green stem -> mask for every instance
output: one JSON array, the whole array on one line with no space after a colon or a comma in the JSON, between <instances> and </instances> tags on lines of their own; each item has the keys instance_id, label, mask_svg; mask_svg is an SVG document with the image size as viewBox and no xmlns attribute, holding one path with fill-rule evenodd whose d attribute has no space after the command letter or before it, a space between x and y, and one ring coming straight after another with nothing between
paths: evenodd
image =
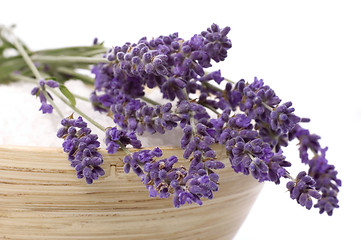
<instances>
[{"instance_id":1,"label":"green stem","mask_svg":"<svg viewBox=\"0 0 361 240\"><path fill-rule=\"evenodd\" d=\"M106 51L106 49L97 49L99 50L94 50L87 52L85 52L87 53L83 55L85 56L93 56L101 54L104 54Z\"/></svg>"},{"instance_id":2,"label":"green stem","mask_svg":"<svg viewBox=\"0 0 361 240\"><path fill-rule=\"evenodd\" d=\"M119 141L117 141L117 143L120 147L126 154L131 155L131 152Z\"/></svg>"},{"instance_id":3,"label":"green stem","mask_svg":"<svg viewBox=\"0 0 361 240\"><path fill-rule=\"evenodd\" d=\"M218 117L220 114L216 109L206 104L200 104L202 105L210 110L216 114L217 114Z\"/></svg>"},{"instance_id":4,"label":"green stem","mask_svg":"<svg viewBox=\"0 0 361 240\"><path fill-rule=\"evenodd\" d=\"M64 118L64 117L62 113L58 107L51 98L45 88L45 86L42 91L43 91L43 94L48 102L50 103L62 119Z\"/></svg>"},{"instance_id":5,"label":"green stem","mask_svg":"<svg viewBox=\"0 0 361 240\"><path fill-rule=\"evenodd\" d=\"M155 106L156 105L161 105L161 104L147 97L144 96L140 98L143 100L144 100L144 101L149 103Z\"/></svg>"},{"instance_id":6,"label":"green stem","mask_svg":"<svg viewBox=\"0 0 361 240\"><path fill-rule=\"evenodd\" d=\"M232 81L232 80L225 78L224 79L224 80L230 83L234 84L236 83ZM210 72L206 71L205 72L206 75L210 74Z\"/></svg>"},{"instance_id":7,"label":"green stem","mask_svg":"<svg viewBox=\"0 0 361 240\"><path fill-rule=\"evenodd\" d=\"M266 108L271 111L275 110L267 104L263 102L262 101L262 105Z\"/></svg>"},{"instance_id":8,"label":"green stem","mask_svg":"<svg viewBox=\"0 0 361 240\"><path fill-rule=\"evenodd\" d=\"M74 97L78 98L79 99L84 101L89 102L89 99L87 98L73 93Z\"/></svg>"},{"instance_id":9,"label":"green stem","mask_svg":"<svg viewBox=\"0 0 361 240\"><path fill-rule=\"evenodd\" d=\"M57 70L61 73L70 75L77 79L81 80L82 81L87 84L92 85L94 84L94 79L84 74L79 73L69 68L65 67L58 67Z\"/></svg>"},{"instance_id":10,"label":"green stem","mask_svg":"<svg viewBox=\"0 0 361 240\"><path fill-rule=\"evenodd\" d=\"M20 54L23 58L26 63L31 70L37 80L40 80L42 77L40 73L31 59L24 48L11 29L3 27L13 38L13 41L15 46Z\"/></svg>"},{"instance_id":11,"label":"green stem","mask_svg":"<svg viewBox=\"0 0 361 240\"><path fill-rule=\"evenodd\" d=\"M83 112L75 106L70 103L61 95L56 91L53 89L51 89L49 90L53 93L67 105L71 108L77 113L86 119L96 127L102 131L103 131L104 133L106 128L104 127L100 124L95 121L90 117Z\"/></svg>"},{"instance_id":12,"label":"green stem","mask_svg":"<svg viewBox=\"0 0 361 240\"><path fill-rule=\"evenodd\" d=\"M38 84L38 81L37 83L36 79L29 77L17 74L11 73L13 74L8 75L15 80L17 80L31 83Z\"/></svg>"},{"instance_id":13,"label":"green stem","mask_svg":"<svg viewBox=\"0 0 361 240\"><path fill-rule=\"evenodd\" d=\"M70 107L80 115L81 115L94 125L96 127L104 132L106 128L101 125L97 122L95 121L79 109L75 106L70 104Z\"/></svg>"},{"instance_id":14,"label":"green stem","mask_svg":"<svg viewBox=\"0 0 361 240\"><path fill-rule=\"evenodd\" d=\"M104 58L94 57L71 56L47 56L33 55L31 58L32 60L40 62L53 63L59 63L57 62L64 63L86 63L91 64L102 63L106 63L110 62L108 60Z\"/></svg>"},{"instance_id":15,"label":"green stem","mask_svg":"<svg viewBox=\"0 0 361 240\"><path fill-rule=\"evenodd\" d=\"M202 84L206 87L214 90L219 92L223 92L224 90L219 88L216 86L214 86L214 85L207 82L203 82Z\"/></svg>"},{"instance_id":16,"label":"green stem","mask_svg":"<svg viewBox=\"0 0 361 240\"><path fill-rule=\"evenodd\" d=\"M225 78L224 79L224 80L232 84L235 84L235 82L229 79Z\"/></svg>"},{"instance_id":17,"label":"green stem","mask_svg":"<svg viewBox=\"0 0 361 240\"><path fill-rule=\"evenodd\" d=\"M292 177L289 173L286 173L286 177L287 177L293 181L294 182L296 182L296 179Z\"/></svg>"},{"instance_id":18,"label":"green stem","mask_svg":"<svg viewBox=\"0 0 361 240\"><path fill-rule=\"evenodd\" d=\"M80 56L92 56L106 53L107 49L105 47L101 46L77 46L73 47L67 47L51 49L45 49L37 51L34 51L33 54L38 55L52 56L56 55L59 56L63 55Z\"/></svg>"}]
</instances>

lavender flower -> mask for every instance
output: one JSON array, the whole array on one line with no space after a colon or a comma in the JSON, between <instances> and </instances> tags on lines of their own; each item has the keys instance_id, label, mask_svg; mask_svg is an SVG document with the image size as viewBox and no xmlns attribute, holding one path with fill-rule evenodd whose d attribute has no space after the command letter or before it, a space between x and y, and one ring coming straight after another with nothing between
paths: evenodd
<instances>
[{"instance_id":1,"label":"lavender flower","mask_svg":"<svg viewBox=\"0 0 361 240\"><path fill-rule=\"evenodd\" d=\"M229 111L223 113L219 118L211 121L216 130L216 139L219 143L224 144L231 163L232 168L238 173L239 172L248 175L250 174L261 182L266 181L272 181L279 185L280 181L280 178L285 177L286 179L288 173L285 167L290 167L291 163L285 160L285 157L280 150L276 153L272 152L270 145L263 140L255 130L250 118L243 114L238 114L230 118Z\"/></svg>"},{"instance_id":2,"label":"lavender flower","mask_svg":"<svg viewBox=\"0 0 361 240\"><path fill-rule=\"evenodd\" d=\"M214 135L215 130L212 129L212 125L209 121L210 116L209 116L204 107L196 103L187 101L181 101L177 107L176 111L180 115L182 119L180 125L184 130L184 134L181 141L181 147L185 150L183 156L184 158L188 159L191 155L194 151L194 153L198 150L200 151L201 155L207 157L216 155L214 151L209 147L215 142Z\"/></svg>"},{"instance_id":3,"label":"lavender flower","mask_svg":"<svg viewBox=\"0 0 361 240\"><path fill-rule=\"evenodd\" d=\"M301 206L305 206L308 210L312 208L313 204L312 198L319 199L321 198L321 196L317 190L314 187L316 183L314 179L308 175L303 171L298 174L296 179L288 182L287 187L290 192L290 197L293 199L297 200L297 201Z\"/></svg>"},{"instance_id":4,"label":"lavender flower","mask_svg":"<svg viewBox=\"0 0 361 240\"><path fill-rule=\"evenodd\" d=\"M131 170L139 176L149 192L149 196L152 197L169 198L173 193L173 202L175 207L179 207L186 203L192 203L194 202L200 205L202 204L201 197L213 198L213 192L218 190L217 182L218 180L218 175L212 172L208 175L206 171L202 168L191 168L192 175L187 175L189 174L184 167L175 167L174 164L179 160L174 156L159 160L155 160L155 157L161 157L163 152L158 148L151 150L142 150L126 156L123 160L125 164L124 169L127 174ZM224 168L222 164L217 163L209 163L208 166L212 166L212 168Z\"/></svg>"},{"instance_id":5,"label":"lavender flower","mask_svg":"<svg viewBox=\"0 0 361 240\"><path fill-rule=\"evenodd\" d=\"M253 82L250 84L240 88L242 91L242 100L239 105L240 109L245 112L248 117L256 120L256 128L261 130L263 134L262 137L274 145L278 145L279 143L278 138L284 138L286 134L295 127L297 123L301 121L301 118L293 114L295 109L291 108L292 104L291 102L287 102L280 105L281 100L270 87L264 84L263 80L258 80L256 77ZM243 86L242 81L239 85ZM234 90L232 95L235 95Z\"/></svg>"},{"instance_id":6,"label":"lavender flower","mask_svg":"<svg viewBox=\"0 0 361 240\"><path fill-rule=\"evenodd\" d=\"M62 120L61 123L63 126L57 131L57 136L64 139L63 146L64 152L68 153L68 160L70 161L70 165L75 168L78 178L84 178L88 184L94 183L92 182L105 174L103 169L99 166L103 163L103 158L97 149L100 145L98 141L98 136L94 134L91 134L91 129L87 127L87 123L83 121L82 117L78 117L77 119L73 119L72 114L71 116Z\"/></svg>"},{"instance_id":7,"label":"lavender flower","mask_svg":"<svg viewBox=\"0 0 361 240\"><path fill-rule=\"evenodd\" d=\"M334 208L338 208L338 202L337 195L339 191L339 186L341 186L341 180L336 177L338 173L333 165L328 164L328 162L326 158L326 154L327 148L323 148L325 149L321 149L321 155L316 156L311 160L309 162L309 166L310 166L308 174L314 178L316 182L314 187L322 192L322 197L315 206L315 207L320 209L320 213L327 212L327 214L331 216Z\"/></svg>"},{"instance_id":8,"label":"lavender flower","mask_svg":"<svg viewBox=\"0 0 361 240\"><path fill-rule=\"evenodd\" d=\"M339 191L339 186L341 186L341 180L336 177L338 173L333 165L328 164L326 157L326 153L328 148L322 148L319 142L320 138L317 134L312 134L306 129L297 124L292 130L289 134L289 140L298 139L299 141L299 152L302 162L309 165L309 169L308 174L316 181L315 186L317 190L321 191L322 195L317 204L314 205L315 208L319 208L320 213L326 212L330 217L333 213L333 209L340 207L338 205L339 200L337 199L337 195ZM308 152L311 152L315 155L311 158Z\"/></svg>"},{"instance_id":9,"label":"lavender flower","mask_svg":"<svg viewBox=\"0 0 361 240\"><path fill-rule=\"evenodd\" d=\"M51 104L47 103L46 95L51 99L53 99L49 92L46 90L45 86L52 87L50 88L55 88L59 87L59 85L56 81L52 80L46 80L42 79L40 80L39 81L39 87L36 87L32 89L31 94L32 95L39 97L41 104L41 106L39 110L41 110L43 114L47 113L51 114L53 111L53 107Z\"/></svg>"},{"instance_id":10,"label":"lavender flower","mask_svg":"<svg viewBox=\"0 0 361 240\"><path fill-rule=\"evenodd\" d=\"M291 163L287 161L286 162L286 157L281 153L283 153L281 149L280 151L274 154L273 155L270 159L268 164L269 168L268 176L270 181L277 183L275 184L280 184L280 178L283 177L285 178L288 177L288 172L286 169L286 167L290 167L291 165Z\"/></svg>"},{"instance_id":11,"label":"lavender flower","mask_svg":"<svg viewBox=\"0 0 361 240\"><path fill-rule=\"evenodd\" d=\"M332 216L333 212L333 211L335 208L339 208L338 202L339 202L337 198L338 191L337 191L330 189L325 188L321 188L321 190L320 190L322 194L320 199L319 199L317 204L314 205L315 208L319 208L319 212L321 215L324 211L325 212L330 216Z\"/></svg>"},{"instance_id":12,"label":"lavender flower","mask_svg":"<svg viewBox=\"0 0 361 240\"><path fill-rule=\"evenodd\" d=\"M227 56L227 50L231 48L232 45L230 40L226 37L229 32L231 27L227 27L223 29L220 29L218 25L214 24L212 24L212 26L205 31L200 34L205 38L204 43L204 47L202 48L206 51L210 58L217 62L225 60Z\"/></svg>"},{"instance_id":13,"label":"lavender flower","mask_svg":"<svg viewBox=\"0 0 361 240\"><path fill-rule=\"evenodd\" d=\"M152 134L157 132L163 134L168 130L172 130L174 128L178 126L178 122L181 118L172 112L172 104L168 103L163 105L157 105L153 107L149 106L144 102L137 100L131 99L129 100L125 100L111 106L111 110L114 116L114 122L117 124L123 129L127 131L136 131L138 135L142 135L146 131Z\"/></svg>"},{"instance_id":14,"label":"lavender flower","mask_svg":"<svg viewBox=\"0 0 361 240\"><path fill-rule=\"evenodd\" d=\"M108 153L112 154L116 152L119 148L127 146L129 144L133 146L135 148L141 148L141 143L137 138L135 132L131 132L129 133L123 130L119 130L115 127L111 128L106 129L106 137L105 142L107 146L107 149Z\"/></svg>"},{"instance_id":15,"label":"lavender flower","mask_svg":"<svg viewBox=\"0 0 361 240\"><path fill-rule=\"evenodd\" d=\"M318 135L314 134L310 134L309 130L302 128L298 123L292 130L289 134L289 139L292 140L296 138L299 140L299 155L303 163L308 164L310 160L308 152L310 151L316 153L321 151L321 146L319 142L320 137Z\"/></svg>"}]
</instances>

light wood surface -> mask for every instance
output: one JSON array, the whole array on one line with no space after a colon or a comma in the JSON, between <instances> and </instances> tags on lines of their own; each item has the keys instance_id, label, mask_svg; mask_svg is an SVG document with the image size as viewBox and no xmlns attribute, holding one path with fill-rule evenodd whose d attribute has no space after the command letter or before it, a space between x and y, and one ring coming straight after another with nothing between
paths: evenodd
<instances>
[{"instance_id":1,"label":"light wood surface","mask_svg":"<svg viewBox=\"0 0 361 240\"><path fill-rule=\"evenodd\" d=\"M217 146L218 157L226 164L226 169L219 170L220 180L219 191L214 194L214 199L209 201L205 200L202 207L195 204L183 206L179 209L173 208L172 199L149 198L147 190L134 173L127 174L123 173L122 154L111 155L103 154L105 162L102 166L106 170L106 175L90 185L86 184L84 179L77 179L73 168L69 166L66 154L59 148L20 147L0 146L0 239L34 239L38 240L69 239L93 240L98 239L122 239L131 240L150 239L182 240L189 239L212 240L232 239L242 224L262 187L260 183L250 177L235 173L230 167L224 151ZM165 157L172 155L181 156L181 149L167 147L162 149ZM183 162L182 165L187 166L189 162Z\"/></svg>"}]
</instances>

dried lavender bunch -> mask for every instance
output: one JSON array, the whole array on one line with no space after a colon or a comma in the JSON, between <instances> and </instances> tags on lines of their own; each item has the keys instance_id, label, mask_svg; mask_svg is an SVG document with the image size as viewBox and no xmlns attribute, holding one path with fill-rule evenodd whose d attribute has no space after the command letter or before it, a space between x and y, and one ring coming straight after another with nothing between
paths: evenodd
<instances>
[{"instance_id":1,"label":"dried lavender bunch","mask_svg":"<svg viewBox=\"0 0 361 240\"><path fill-rule=\"evenodd\" d=\"M326 158L327 147L321 147L320 138L300 125L311 120L296 115L295 109L290 101L283 102L271 87L264 84L263 80L256 78L250 83L242 79L235 83L223 77L220 70L206 72L213 64L225 60L232 44L228 36L230 27L221 28L216 24L212 24L207 30L193 35L189 40L185 40L175 33L150 39L143 37L136 43L126 43L107 50L95 41L93 47L39 51L35 55L15 38L7 47L17 49L24 61L16 65L19 57L1 58L0 62L6 60L9 66L19 66L15 73L3 68L8 75L0 75L0 81L6 77L11 79L32 81L37 85L30 93L39 97L42 105L40 109L43 113L52 113L53 108L62 116L53 99L52 94L67 104L76 112L104 132L106 148L109 154L124 150L126 156L123 160L125 173L134 172L149 191L149 197L173 198L174 207L179 207L186 203L196 203L201 205L203 198L212 199L220 181L218 172L225 167L223 163L217 160L217 154L213 147L216 143L225 147L231 166L235 172L251 176L261 182L269 181L279 185L283 178L287 179L286 186L292 198L307 209L318 208L320 213L333 214L333 210L339 207L337 197L341 183L334 166L329 164ZM58 133L58 137L64 138L63 148L77 173L78 177L84 177L89 184L105 173L99 165L104 161L98 151L99 143L80 116L77 120L68 117L62 120L62 126ZM130 151L125 147L141 148L141 143L137 137L145 132L163 134L181 128L183 134L179 145L183 151L183 158L189 161L189 166L180 166L176 165L180 157L163 158L161 149ZM90 99L94 110L105 113L113 119L115 125L105 128L76 107L75 95L62 84L70 78L77 78L94 86ZM294 178L290 172L291 162L287 160L283 150L292 140L299 140L299 159L308 167L308 171L300 171ZM164 101L159 103L147 97L146 87L160 92ZM87 69L89 64L93 64L91 70L94 80L75 71L80 68ZM56 79L44 80L44 75L56 77ZM34 60L38 61L35 67Z\"/></svg>"},{"instance_id":2,"label":"dried lavender bunch","mask_svg":"<svg viewBox=\"0 0 361 240\"><path fill-rule=\"evenodd\" d=\"M252 176L260 181L271 181L279 184L282 178L293 179L288 170L291 164L283 154L282 148L287 146L292 139L293 131L302 123L310 120L296 116L291 102L282 102L273 89L264 84L263 80L255 78L251 83L241 80L234 84L227 83L223 90L210 83L213 81L218 84L224 80L219 70L206 74L205 69L211 66L211 60L216 62L225 60L227 52L231 46L231 42L228 38L229 27L222 29L214 24L207 31L200 34L196 34L189 40L183 40L176 34L156 38L149 41L145 38L140 39L136 44L127 43L121 47L115 47L109 50L104 56L110 62L97 64L93 69L95 76L95 90L92 96L93 104L101 110L110 112L119 126L126 130L131 130L141 134L145 131L152 133L158 132L164 134L166 130L171 130L179 124L183 131L181 146L184 150L183 158L191 158L191 167L196 166L201 162L212 164L217 155L210 146L216 142L225 145L233 169L237 172ZM159 110L156 114L153 108L140 99L145 95L144 90L146 86L150 88L158 88L163 94L163 98L178 101L176 106L172 112L172 106L168 104L167 110L169 114L167 119L172 120L170 125L164 122ZM310 209L310 200L305 205L304 194L301 201L291 194L291 198L295 199L303 206ZM341 182L335 176L326 187L333 186L340 186ZM321 191L321 187L315 184L309 184L307 190L312 189L312 192ZM305 158L306 145L301 140L302 162L306 163ZM201 92L199 98L195 100L190 99L189 95L197 91ZM336 200L328 200L333 203L327 204L328 213L331 213L329 205L337 207ZM328 193L324 190L325 197L315 207L323 206ZM210 117L207 108L217 112L217 117ZM314 172L308 176L318 178ZM155 108L162 109L162 105L157 104ZM215 46L220 51L215 51L211 46ZM200 167L207 172L207 166ZM337 192L339 188L331 188Z\"/></svg>"}]
</instances>

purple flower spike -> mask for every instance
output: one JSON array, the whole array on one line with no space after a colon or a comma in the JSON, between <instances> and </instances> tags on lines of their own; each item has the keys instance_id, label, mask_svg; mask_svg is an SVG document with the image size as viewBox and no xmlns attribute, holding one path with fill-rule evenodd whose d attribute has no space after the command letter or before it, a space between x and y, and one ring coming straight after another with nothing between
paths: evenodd
<instances>
[{"instance_id":1,"label":"purple flower spike","mask_svg":"<svg viewBox=\"0 0 361 240\"><path fill-rule=\"evenodd\" d=\"M142 150L126 156L123 160L125 164L124 170L127 174L131 169L139 176L149 192L149 196L152 197L169 198L173 193L173 202L175 207L179 207L187 203L189 204L193 203L202 204L201 198L206 197L210 199L213 197L213 192L218 190L217 182L219 178L217 174L213 173L211 169L217 169L224 168L224 164L214 160L206 162L206 166L201 162L202 152L198 150L194 153L195 159L200 160L199 164L194 165L196 160L192 161L190 169L187 173L186 169L182 166L177 168L173 165L179 160L174 156L159 160L154 159L157 157L161 157L163 152L158 148L151 150ZM205 167L209 167L208 170L209 175L208 177Z\"/></svg>"},{"instance_id":2,"label":"purple flower spike","mask_svg":"<svg viewBox=\"0 0 361 240\"><path fill-rule=\"evenodd\" d=\"M225 60L227 56L227 50L231 48L232 46L231 40L227 38L227 34L229 33L230 29L230 27L226 27L225 29L220 29L218 25L216 24L212 24L211 28L208 28L207 31L202 32L202 35L205 39L203 44L204 44L203 50L205 50L209 56L211 58L215 61L217 62Z\"/></svg>"},{"instance_id":3,"label":"purple flower spike","mask_svg":"<svg viewBox=\"0 0 361 240\"><path fill-rule=\"evenodd\" d=\"M63 148L64 152L68 153L68 160L70 161L70 165L76 169L78 178L84 178L88 184L94 183L92 182L105 174L103 169L99 166L103 163L103 158L101 154L97 150L100 145L98 141L98 136L94 134L91 134L91 130L87 127L87 123L83 121L81 117L75 120L72 115L71 116L62 120L61 123L64 126L59 129L57 133L57 137L64 139Z\"/></svg>"},{"instance_id":4,"label":"purple flower spike","mask_svg":"<svg viewBox=\"0 0 361 240\"><path fill-rule=\"evenodd\" d=\"M300 172L295 180L290 181L287 183L287 187L290 192L290 197L293 199L297 200L297 201L301 206L305 206L308 210L312 208L313 204L312 198L319 199L317 200L321 199L321 195L314 187L316 182L313 178L306 174L306 172Z\"/></svg>"},{"instance_id":5,"label":"purple flower spike","mask_svg":"<svg viewBox=\"0 0 361 240\"><path fill-rule=\"evenodd\" d=\"M294 128L297 123L300 122L301 118L293 114L295 108L291 108L292 104L291 102L287 102L279 106L273 111L271 112L270 117L270 121L271 129L276 132L279 128L283 133L287 133Z\"/></svg>"},{"instance_id":6,"label":"purple flower spike","mask_svg":"<svg viewBox=\"0 0 361 240\"><path fill-rule=\"evenodd\" d=\"M319 208L320 213L327 212L327 214L331 216L333 213L333 209L339 207L338 204L337 194L341 185L341 180L336 177L338 173L333 165L328 164L326 157L327 148L323 148L325 149L321 149L321 155L315 157L309 161L310 170L309 168L309 175L313 177L316 182L314 187L322 192L322 197L314 207Z\"/></svg>"},{"instance_id":7,"label":"purple flower spike","mask_svg":"<svg viewBox=\"0 0 361 240\"><path fill-rule=\"evenodd\" d=\"M314 207L319 209L320 214L323 214L321 213L325 212L330 216L332 216L333 212L333 211L335 208L339 208L337 196L337 191L330 189L325 188L321 188L321 191L322 195L318 202Z\"/></svg>"},{"instance_id":8,"label":"purple flower spike","mask_svg":"<svg viewBox=\"0 0 361 240\"><path fill-rule=\"evenodd\" d=\"M295 138L299 139L300 143L299 144L299 151L300 157L303 163L308 164L310 160L309 153L308 155L309 150L313 152L317 152L321 151L321 147L319 141L320 137L319 136L314 134L310 134L309 130L303 128L299 125L298 124L291 130L289 135L289 139L292 140Z\"/></svg>"}]
</instances>

